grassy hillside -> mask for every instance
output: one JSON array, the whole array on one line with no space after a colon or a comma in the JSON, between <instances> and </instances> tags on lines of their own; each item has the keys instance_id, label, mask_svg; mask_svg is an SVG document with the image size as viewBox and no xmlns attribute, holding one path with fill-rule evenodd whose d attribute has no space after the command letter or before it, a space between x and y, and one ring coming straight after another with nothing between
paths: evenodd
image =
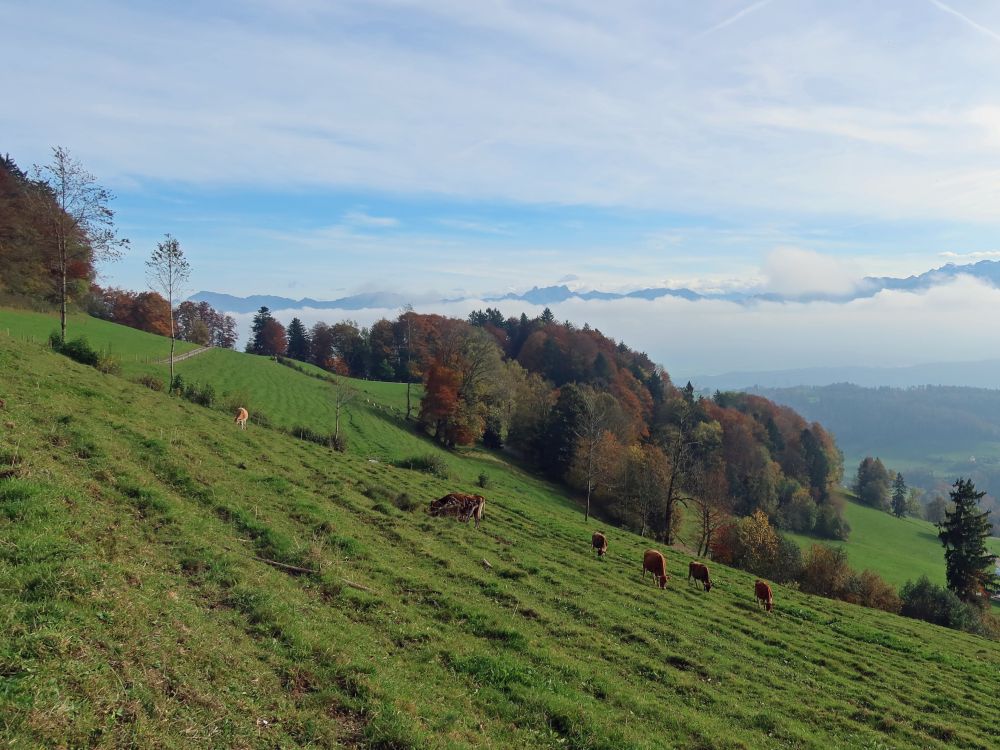
<instances>
[{"instance_id":1,"label":"grassy hillside","mask_svg":"<svg viewBox=\"0 0 1000 750\"><path fill-rule=\"evenodd\" d=\"M102 351L108 351L120 361L125 375L131 375L143 372L154 372L167 378L168 366L155 364L169 356L170 339L94 318L78 312L67 317L67 337L72 340L81 336L85 336L93 348ZM0 308L0 336L6 336L25 343L47 343L50 333L59 331L59 320L58 315L5 308ZM196 348L194 344L178 341L175 350L177 354Z\"/></svg>"},{"instance_id":2,"label":"grassy hillside","mask_svg":"<svg viewBox=\"0 0 1000 750\"><path fill-rule=\"evenodd\" d=\"M303 426L322 434L333 433L335 420L335 408L330 385L326 381L304 375L267 357L253 356L228 350L215 349L177 364L175 369L187 382L210 383L225 401L235 398L249 408L252 419L262 412L272 424L288 428ZM426 451L426 443L405 429L405 384L375 382L347 379L359 392L359 397L341 410L341 429L348 436L350 451L368 456L379 456L388 459ZM411 395L416 414L419 409L420 386L413 386ZM328 373L316 367L301 365L307 371L329 377Z\"/></svg>"},{"instance_id":3,"label":"grassy hillside","mask_svg":"<svg viewBox=\"0 0 1000 750\"><path fill-rule=\"evenodd\" d=\"M667 552L672 580L667 591L656 590L638 575L646 540L610 529L610 558L597 562L589 549L590 526L560 492L482 453L450 457L454 478L442 480L350 454L338 454L267 429L235 430L229 417L96 372L38 347L0 337L0 426L0 742L6 746L508 748L996 747L1000 737L991 701L1000 685L1000 646L975 637L775 587L777 611L767 616L753 604L751 576L713 565L717 586L708 595L682 582L688 558ZM425 516L425 502L455 488L469 490L485 466L494 480L482 529Z\"/></svg>"},{"instance_id":4,"label":"grassy hillside","mask_svg":"<svg viewBox=\"0 0 1000 750\"><path fill-rule=\"evenodd\" d=\"M856 568L877 570L887 581L899 587L908 580L914 580L924 575L937 584L945 585L945 569L943 549L938 539L936 527L927 521L911 518L898 519L888 513L848 500L845 509L845 516L852 529L848 543L836 543L846 549L851 565ZM788 534L805 548L818 540L802 535ZM993 538L988 541L992 551L1000 555L1000 539Z\"/></svg>"}]
</instances>

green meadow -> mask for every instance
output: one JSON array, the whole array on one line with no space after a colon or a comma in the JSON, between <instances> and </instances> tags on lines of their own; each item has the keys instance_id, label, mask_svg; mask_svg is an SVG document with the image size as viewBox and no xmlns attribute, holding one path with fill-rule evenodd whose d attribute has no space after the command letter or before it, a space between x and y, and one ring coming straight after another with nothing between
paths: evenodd
<instances>
[{"instance_id":1,"label":"green meadow","mask_svg":"<svg viewBox=\"0 0 1000 750\"><path fill-rule=\"evenodd\" d=\"M168 366L156 364L168 358L170 350L169 339L98 319L82 313L73 313L67 316L67 338L71 340L84 336L93 348L103 352L109 352L120 361L124 375L134 375L146 372L160 374L165 380L168 375ZM55 315L0 307L0 337L7 337L17 342L43 344L47 342L51 333L59 331L59 318ZM179 354L195 349L196 345L177 340L175 353Z\"/></svg>"},{"instance_id":2,"label":"green meadow","mask_svg":"<svg viewBox=\"0 0 1000 750\"><path fill-rule=\"evenodd\" d=\"M775 586L776 610L765 614L753 601L753 576L715 565L709 594L683 581L689 556L665 549L672 579L664 592L642 578L640 560L650 540L584 520L572 497L486 451L447 453L413 432L399 414L400 385L373 384L344 427L352 448L342 454L257 424L238 431L228 413L198 406L75 363L13 332L0 340L0 571L0 745L6 747L309 748L328 747L405 748L996 748L1000 743L994 699L1000 686L1000 643ZM181 364L184 379L211 379L217 391L242 391L273 423L330 425L325 383L265 359L215 350ZM453 490L482 492L489 498L482 528L426 515L429 501ZM393 466L392 461L432 453L444 455L452 475L446 479ZM114 334L135 341L135 352L159 350L163 340L131 331ZM589 535L600 527L610 536L609 556L595 560ZM17 314L2 313L0 328L17 328ZM490 477L486 490L476 487L480 472Z\"/></svg>"},{"instance_id":3,"label":"green meadow","mask_svg":"<svg viewBox=\"0 0 1000 750\"><path fill-rule=\"evenodd\" d=\"M852 568L877 570L887 581L898 587L908 580L915 580L923 575L939 585L945 585L944 551L938 538L936 527L930 522L910 517L899 519L888 513L858 503L845 493L848 500L845 506L845 516L852 529L847 543L831 542L846 549ZM829 542L798 534L787 534L805 548L818 541ZM992 538L987 543L994 553L1000 554L1000 539Z\"/></svg>"}]
</instances>

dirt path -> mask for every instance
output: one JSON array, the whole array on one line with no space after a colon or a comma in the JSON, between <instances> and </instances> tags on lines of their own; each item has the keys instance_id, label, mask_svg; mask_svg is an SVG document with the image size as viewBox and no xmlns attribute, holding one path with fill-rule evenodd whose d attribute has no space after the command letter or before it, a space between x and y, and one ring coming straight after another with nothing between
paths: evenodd
<instances>
[{"instance_id":1,"label":"dirt path","mask_svg":"<svg viewBox=\"0 0 1000 750\"><path fill-rule=\"evenodd\" d=\"M203 346L179 355L175 355L174 362L175 363L185 360L203 353L213 348L210 346ZM160 364L169 364L169 357L158 362Z\"/></svg>"}]
</instances>

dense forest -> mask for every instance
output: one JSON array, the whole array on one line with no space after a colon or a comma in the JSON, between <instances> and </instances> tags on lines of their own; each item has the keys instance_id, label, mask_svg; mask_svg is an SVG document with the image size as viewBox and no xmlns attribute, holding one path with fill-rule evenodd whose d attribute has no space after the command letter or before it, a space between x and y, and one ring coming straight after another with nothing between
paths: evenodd
<instances>
[{"instance_id":1,"label":"dense forest","mask_svg":"<svg viewBox=\"0 0 1000 750\"><path fill-rule=\"evenodd\" d=\"M409 311L364 328L351 321L316 324L308 331L297 318L286 329L263 307L255 318L247 352L304 359L328 370L353 377L424 383L425 393L415 417L419 428L449 448L481 441L489 448L508 448L534 468L577 489L591 508L610 519L672 543L684 511L696 514L700 531L699 547L704 550L728 517L762 510L780 528L845 539L849 531L830 492L842 476L842 458L831 436L817 423L808 423L792 410L751 394L727 393L708 399L697 397L691 385L676 387L665 371L646 356L588 326L555 321L548 309L537 318L502 316L495 308L472 312L467 321Z\"/></svg>"}]
</instances>

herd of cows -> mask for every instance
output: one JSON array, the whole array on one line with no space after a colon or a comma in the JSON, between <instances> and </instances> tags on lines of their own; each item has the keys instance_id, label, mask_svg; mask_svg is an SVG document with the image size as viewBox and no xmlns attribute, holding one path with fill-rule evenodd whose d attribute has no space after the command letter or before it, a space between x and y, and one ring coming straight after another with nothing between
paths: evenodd
<instances>
[{"instance_id":1,"label":"herd of cows","mask_svg":"<svg viewBox=\"0 0 1000 750\"><path fill-rule=\"evenodd\" d=\"M485 510L486 498L480 495L460 493L451 493L432 502L428 510L431 517L452 516L466 523L473 518L478 529ZM666 571L666 560L663 554L656 550L648 549L644 552L642 577L649 571L652 575L654 584L664 589L670 577ZM708 565L691 560L688 571L688 581L700 582L706 592L711 590L712 584ZM773 594L769 584L758 579L755 583L755 595L757 603L761 605L769 612L773 610ZM598 557L606 555L608 547L608 540L602 532L593 532L592 545ZM245 429L248 416L247 409L240 407L234 421L241 429Z\"/></svg>"},{"instance_id":2,"label":"herd of cows","mask_svg":"<svg viewBox=\"0 0 1000 750\"><path fill-rule=\"evenodd\" d=\"M451 493L432 502L428 511L432 517L451 516L466 523L471 519L475 519L475 526L478 528L485 509L486 500L483 496L460 493ZM663 590L670 577L666 571L666 559L662 553L648 548L643 555L643 579L647 571L652 574L653 583ZM696 561L690 561L688 571L688 582L701 583L706 593L713 587L708 566ZM769 612L773 611L774 602L771 587L767 582L757 579L755 583L755 594L756 602ZM608 543L607 537L600 532L594 532L591 545L599 558L607 555Z\"/></svg>"}]
</instances>

